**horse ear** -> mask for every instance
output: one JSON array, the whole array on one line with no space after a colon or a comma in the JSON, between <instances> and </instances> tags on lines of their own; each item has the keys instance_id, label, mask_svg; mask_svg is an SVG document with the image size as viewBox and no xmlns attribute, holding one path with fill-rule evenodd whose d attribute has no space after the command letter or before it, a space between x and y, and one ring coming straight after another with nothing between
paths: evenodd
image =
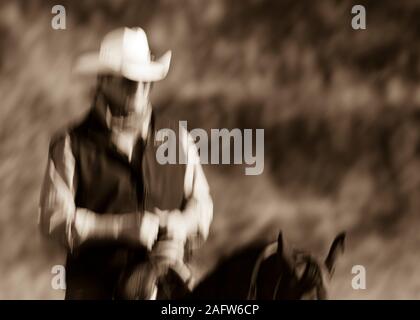
<instances>
[{"instance_id":1,"label":"horse ear","mask_svg":"<svg viewBox=\"0 0 420 320\"><path fill-rule=\"evenodd\" d=\"M331 276L334 272L334 269L335 263L339 255L343 253L344 251L344 244L346 235L345 232L341 232L343 233L338 234L332 243L329 252L325 261L325 264Z\"/></svg>"},{"instance_id":2,"label":"horse ear","mask_svg":"<svg viewBox=\"0 0 420 320\"><path fill-rule=\"evenodd\" d=\"M278 235L277 244L277 252L279 256L283 256L284 244L283 235L281 230L280 230Z\"/></svg>"},{"instance_id":3,"label":"horse ear","mask_svg":"<svg viewBox=\"0 0 420 320\"><path fill-rule=\"evenodd\" d=\"M278 235L277 244L277 255L284 266L288 268L292 268L292 260L293 262L292 255L292 250L283 236L282 231L280 231Z\"/></svg>"}]
</instances>

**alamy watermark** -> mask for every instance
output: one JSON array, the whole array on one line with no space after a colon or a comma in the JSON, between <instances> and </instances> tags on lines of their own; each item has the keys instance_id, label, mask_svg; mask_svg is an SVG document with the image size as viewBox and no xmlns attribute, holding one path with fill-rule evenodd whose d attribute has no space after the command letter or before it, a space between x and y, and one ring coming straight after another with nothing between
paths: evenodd
<instances>
[{"instance_id":1,"label":"alamy watermark","mask_svg":"<svg viewBox=\"0 0 420 320\"><path fill-rule=\"evenodd\" d=\"M54 5L51 10L51 13L55 15L54 16L51 21L51 27L55 30L62 30L66 29L66 10L64 6L62 5Z\"/></svg>"},{"instance_id":2,"label":"alamy watermark","mask_svg":"<svg viewBox=\"0 0 420 320\"><path fill-rule=\"evenodd\" d=\"M354 15L351 21L351 25L354 30L365 30L366 28L366 10L364 6L362 5L354 5L351 10L351 13Z\"/></svg>"},{"instance_id":3,"label":"alamy watermark","mask_svg":"<svg viewBox=\"0 0 420 320\"><path fill-rule=\"evenodd\" d=\"M362 265L354 265L352 268L351 273L355 276L353 276L351 284L353 289L356 290L365 290L366 288L366 268Z\"/></svg>"},{"instance_id":4,"label":"alamy watermark","mask_svg":"<svg viewBox=\"0 0 420 320\"><path fill-rule=\"evenodd\" d=\"M187 121L179 121L178 134L173 130L168 128L158 130L155 136L155 142L158 146L156 154L156 158L159 164L181 164L194 163L198 161L202 164L244 164L249 165L245 169L245 175L261 175L264 169L264 129L242 129L235 128L230 130L225 128L221 129L210 129L210 137L205 129L195 128L188 133L187 125ZM191 153L183 152L187 143L195 143L199 157L191 157ZM233 150L231 147L233 140Z\"/></svg>"},{"instance_id":5,"label":"alamy watermark","mask_svg":"<svg viewBox=\"0 0 420 320\"><path fill-rule=\"evenodd\" d=\"M51 281L51 287L55 290L65 290L66 288L66 271L65 266L61 265L54 265L51 270L51 274L53 275Z\"/></svg>"}]
</instances>

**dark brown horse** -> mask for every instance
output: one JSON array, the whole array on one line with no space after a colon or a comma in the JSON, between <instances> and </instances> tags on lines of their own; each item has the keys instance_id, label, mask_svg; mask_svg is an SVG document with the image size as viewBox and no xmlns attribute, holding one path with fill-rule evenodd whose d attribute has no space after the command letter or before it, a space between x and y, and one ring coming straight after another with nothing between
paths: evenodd
<instances>
[{"instance_id":1,"label":"dark brown horse","mask_svg":"<svg viewBox=\"0 0 420 320\"><path fill-rule=\"evenodd\" d=\"M294 300L305 299L328 299L328 286L334 272L334 265L338 256L344 251L345 233L340 233L334 240L325 259L319 259L304 251L289 248L285 243L281 231L277 241L266 246L251 248L246 249L222 262L212 273L199 283L197 287L188 295L187 299L252 299L275 300L290 299Z\"/></svg>"}]
</instances>

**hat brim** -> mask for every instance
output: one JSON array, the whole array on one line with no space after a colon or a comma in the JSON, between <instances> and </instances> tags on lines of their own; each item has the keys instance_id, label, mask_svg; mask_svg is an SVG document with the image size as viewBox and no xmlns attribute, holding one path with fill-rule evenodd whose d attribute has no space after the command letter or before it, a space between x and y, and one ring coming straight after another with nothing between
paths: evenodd
<instances>
[{"instance_id":1,"label":"hat brim","mask_svg":"<svg viewBox=\"0 0 420 320\"><path fill-rule=\"evenodd\" d=\"M99 58L99 53L87 53L81 56L77 61L73 70L78 74L90 75L97 74L95 75L107 74L123 76L131 80L141 82L152 82L164 79L168 73L171 59L171 51L168 51L158 59L147 63L124 63L118 70L114 69L107 65L104 65Z\"/></svg>"}]
</instances>

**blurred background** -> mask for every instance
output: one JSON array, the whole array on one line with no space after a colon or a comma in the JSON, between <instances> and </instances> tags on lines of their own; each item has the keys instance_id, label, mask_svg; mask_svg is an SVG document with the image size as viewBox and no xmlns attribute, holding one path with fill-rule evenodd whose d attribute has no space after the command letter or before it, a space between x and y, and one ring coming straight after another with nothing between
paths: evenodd
<instances>
[{"instance_id":1,"label":"blurred background","mask_svg":"<svg viewBox=\"0 0 420 320\"><path fill-rule=\"evenodd\" d=\"M420 277L417 273L420 262L420 108L420 0L389 1L218 0L78 1L0 1L0 7L0 299L62 299L65 292L51 288L51 266L64 263L64 249L42 239L37 228L39 194L46 163L49 139L56 132L81 119L90 107L95 77L85 78L72 74L72 65L80 53L99 48L101 38L109 31L119 26L141 26L146 30L154 55L159 56L168 49L173 49L173 59L168 78L154 86L153 102L177 119L188 120L188 128L265 128L265 170L261 176L246 176L242 166L210 165L205 166L215 205L215 216L209 240L196 255L194 267L200 278L210 271L220 259L253 242L274 240L280 228L289 242L321 256L325 255L334 236L343 229L348 232L346 252L339 262L331 290L332 299L387 299L420 298ZM367 11L367 29L356 31L351 28L351 6L363 4ZM367 273L367 290L352 290L352 265L364 265ZM66 8L66 30L53 30L51 9L57 3Z\"/></svg>"}]
</instances>

